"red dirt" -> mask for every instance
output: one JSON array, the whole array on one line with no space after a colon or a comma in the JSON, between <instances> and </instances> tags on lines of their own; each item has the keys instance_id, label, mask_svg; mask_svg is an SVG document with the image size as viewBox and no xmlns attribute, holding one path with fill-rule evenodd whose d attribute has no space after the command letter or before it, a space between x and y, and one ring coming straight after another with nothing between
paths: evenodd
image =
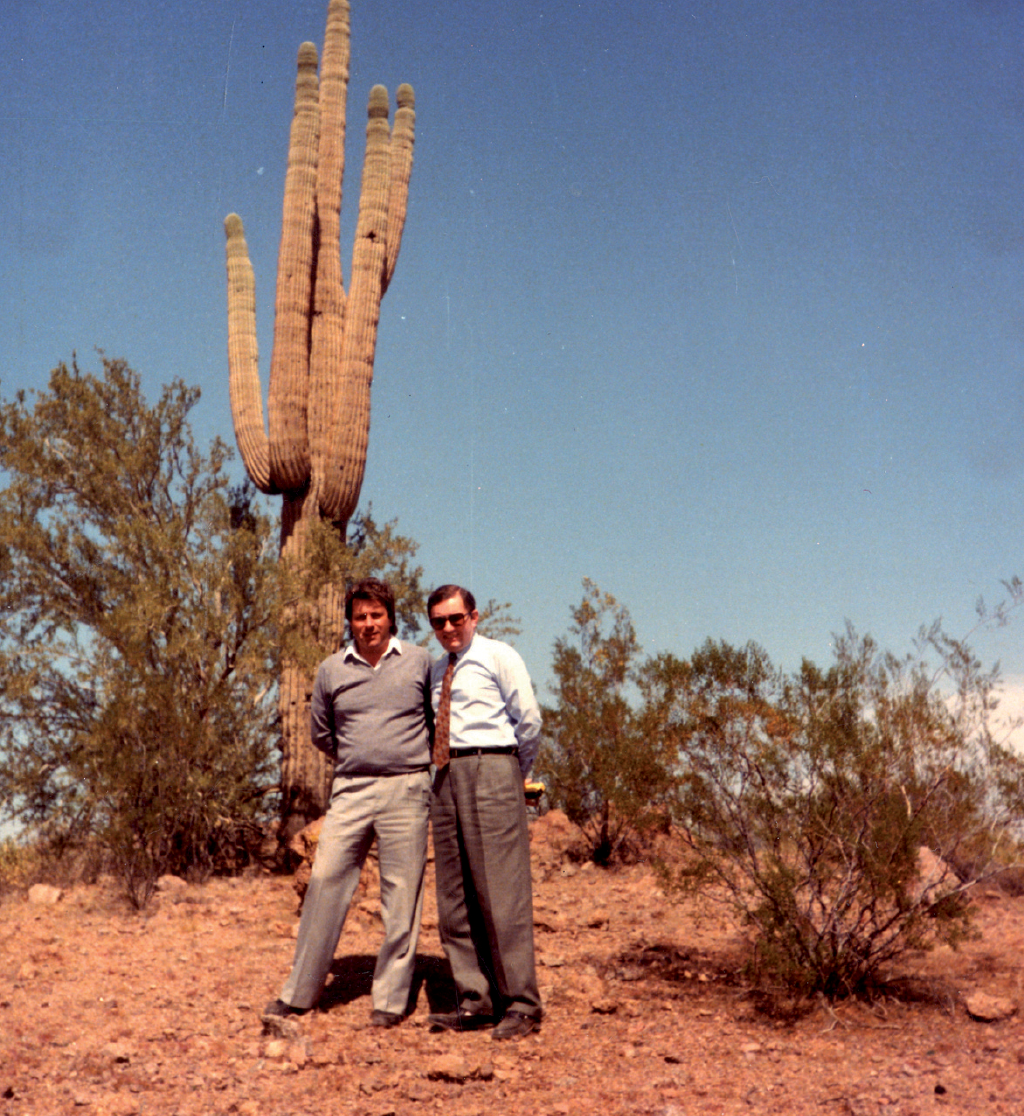
<instances>
[{"instance_id":1,"label":"red dirt","mask_svg":"<svg viewBox=\"0 0 1024 1116\"><path fill-rule=\"evenodd\" d=\"M966 1014L963 997L979 990L1021 1004L1024 901L987 890L976 896L980 940L911 957L906 971L929 994L917 1003L822 1005L790 1024L758 1014L739 973L743 942L731 921L663 896L650 870L579 868L564 859L565 832L554 814L533 828L536 940L546 1015L541 1032L515 1044L494 1044L486 1033L430 1035L424 1022L431 1004L446 1008L447 981L430 892L420 945L422 982L414 1015L393 1031L368 1027L370 977L380 936L375 883L368 872L345 929L323 1004L280 1037L262 1034L259 1009L276 995L290 965L296 926L296 897L288 879L258 876L163 892L141 916L128 911L110 883L71 889L55 906L39 906L18 895L0 904L0 1115L141 1116L351 1114L413 1116L437 1111L452 1116L695 1114L878 1114L975 1113L1024 1114L1024 1031L1019 1012L1001 1023L977 1023Z\"/></svg>"}]
</instances>

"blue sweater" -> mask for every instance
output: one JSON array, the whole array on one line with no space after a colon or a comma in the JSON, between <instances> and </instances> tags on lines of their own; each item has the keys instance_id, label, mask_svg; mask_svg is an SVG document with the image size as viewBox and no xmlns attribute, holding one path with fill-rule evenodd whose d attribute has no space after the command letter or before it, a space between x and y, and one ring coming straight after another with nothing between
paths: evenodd
<instances>
[{"instance_id":1,"label":"blue sweater","mask_svg":"<svg viewBox=\"0 0 1024 1116\"><path fill-rule=\"evenodd\" d=\"M312 744L335 760L335 776L404 774L429 766L432 719L430 692L430 656L426 649L394 639L375 669L359 657L351 645L326 659L319 667L311 700Z\"/></svg>"}]
</instances>

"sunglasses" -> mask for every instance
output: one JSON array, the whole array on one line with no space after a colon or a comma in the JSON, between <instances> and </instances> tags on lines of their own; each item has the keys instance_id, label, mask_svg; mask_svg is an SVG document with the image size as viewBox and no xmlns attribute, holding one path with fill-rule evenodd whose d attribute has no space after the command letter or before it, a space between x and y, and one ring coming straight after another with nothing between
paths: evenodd
<instances>
[{"instance_id":1,"label":"sunglasses","mask_svg":"<svg viewBox=\"0 0 1024 1116\"><path fill-rule=\"evenodd\" d=\"M452 625L453 629L461 627L467 618L468 613L459 613L441 617L430 617L429 622L433 630L438 631L442 631L449 622Z\"/></svg>"}]
</instances>

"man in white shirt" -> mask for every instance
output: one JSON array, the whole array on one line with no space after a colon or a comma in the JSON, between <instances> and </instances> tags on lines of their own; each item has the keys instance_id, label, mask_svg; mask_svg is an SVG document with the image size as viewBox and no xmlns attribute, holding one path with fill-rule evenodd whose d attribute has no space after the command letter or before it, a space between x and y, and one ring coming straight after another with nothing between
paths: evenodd
<instances>
[{"instance_id":1,"label":"man in white shirt","mask_svg":"<svg viewBox=\"0 0 1024 1116\"><path fill-rule=\"evenodd\" d=\"M535 968L529 842L523 783L536 755L541 728L540 712L524 662L510 645L475 634L479 616L472 593L461 587L447 584L434 591L428 600L429 621L446 654L434 663L430 677L436 727L434 758L436 768L431 814L435 855L439 934L451 967L458 999L454 1011L432 1014L427 1018L432 1030L470 1030L495 1023L493 1039L516 1039L538 1029L542 1013Z\"/></svg>"}]
</instances>

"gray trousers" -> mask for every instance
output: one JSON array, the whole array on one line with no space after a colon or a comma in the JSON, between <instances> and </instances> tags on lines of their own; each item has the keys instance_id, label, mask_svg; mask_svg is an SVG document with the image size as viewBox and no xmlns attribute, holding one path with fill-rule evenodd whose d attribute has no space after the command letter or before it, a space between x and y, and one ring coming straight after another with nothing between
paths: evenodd
<instances>
[{"instance_id":1,"label":"gray trousers","mask_svg":"<svg viewBox=\"0 0 1024 1116\"><path fill-rule=\"evenodd\" d=\"M309 886L304 899L292 969L279 998L295 1008L309 1008L315 1004L325 984L353 894L373 840L377 837L384 940L377 959L372 986L372 1008L398 1014L407 1013L421 920L430 794L430 774L425 771L406 775L337 777L333 782L331 800L318 843Z\"/></svg>"},{"instance_id":2,"label":"gray trousers","mask_svg":"<svg viewBox=\"0 0 1024 1116\"><path fill-rule=\"evenodd\" d=\"M459 757L453 754L450 765L436 774L431 812L435 859L439 933L456 985L459 1009L498 1015L512 1009L539 1019L542 1012L535 970L529 840L522 777L516 756L495 754Z\"/></svg>"}]
</instances>

